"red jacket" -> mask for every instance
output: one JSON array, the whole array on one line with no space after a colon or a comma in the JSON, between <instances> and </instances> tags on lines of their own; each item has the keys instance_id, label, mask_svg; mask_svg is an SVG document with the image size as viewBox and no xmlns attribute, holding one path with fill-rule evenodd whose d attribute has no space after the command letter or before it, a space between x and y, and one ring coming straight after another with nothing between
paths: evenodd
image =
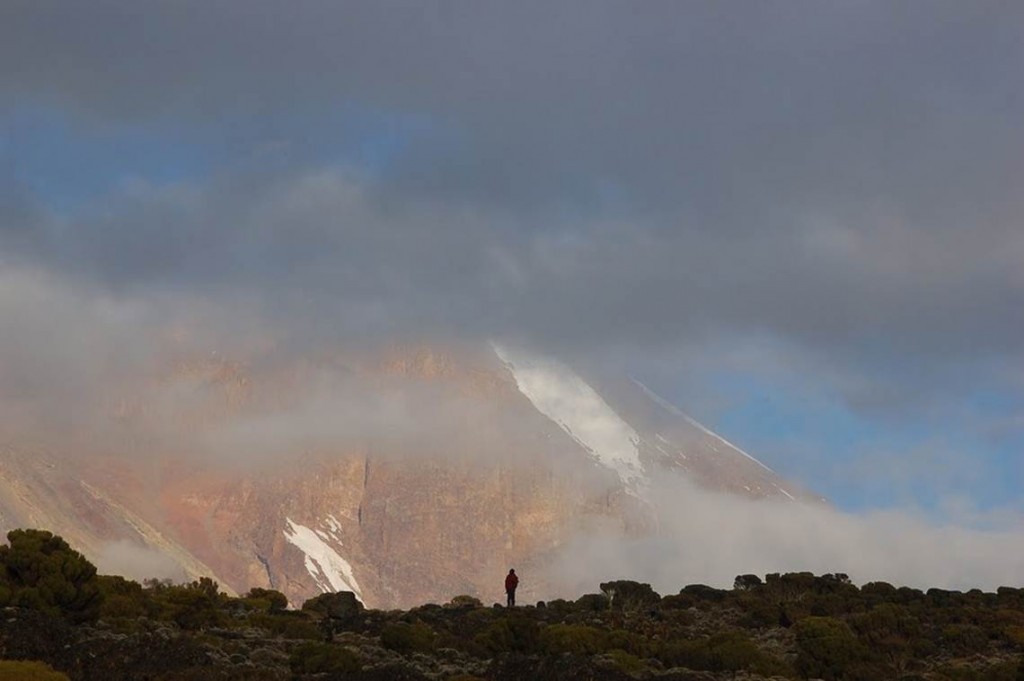
<instances>
[{"instance_id":1,"label":"red jacket","mask_svg":"<svg viewBox=\"0 0 1024 681\"><path fill-rule=\"evenodd\" d=\"M515 574L511 573L506 576L505 582L505 587L506 591L510 591L516 589L519 582L518 578Z\"/></svg>"}]
</instances>

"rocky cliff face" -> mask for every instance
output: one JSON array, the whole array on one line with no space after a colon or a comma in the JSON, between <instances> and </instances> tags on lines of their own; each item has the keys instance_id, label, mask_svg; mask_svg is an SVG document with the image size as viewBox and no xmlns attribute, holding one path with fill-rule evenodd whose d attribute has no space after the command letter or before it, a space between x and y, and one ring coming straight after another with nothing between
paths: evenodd
<instances>
[{"instance_id":1,"label":"rocky cliff face","mask_svg":"<svg viewBox=\"0 0 1024 681\"><path fill-rule=\"evenodd\" d=\"M279 589L295 604L324 591L351 590L372 607L403 607L467 593L488 601L501 598L501 580L510 565L531 577L521 587L522 602L545 598L559 590L548 564L576 533L593 527L633 537L655 531L658 512L646 495L653 480L676 475L711 488L756 498L811 499L768 469L633 381L590 383L562 364L505 348L468 352L396 347L378 355L277 363L257 369L215 358L174 362L174 369L110 397L109 419L100 438L87 429L74 441L35 450L10 442L0 452L0 526L40 526L59 533L102 564L112 542L162 554L184 577L212 576L228 589L241 592L255 586Z\"/></svg>"}]
</instances>

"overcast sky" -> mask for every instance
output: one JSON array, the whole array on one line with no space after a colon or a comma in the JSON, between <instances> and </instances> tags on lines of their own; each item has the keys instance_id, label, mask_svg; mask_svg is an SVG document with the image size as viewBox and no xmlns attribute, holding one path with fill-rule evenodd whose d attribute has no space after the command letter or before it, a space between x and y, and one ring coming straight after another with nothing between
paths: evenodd
<instances>
[{"instance_id":1,"label":"overcast sky","mask_svg":"<svg viewBox=\"0 0 1024 681\"><path fill-rule=\"evenodd\" d=\"M1021 2L451 2L445 3L22 1L0 3L0 267L2 271L0 355L10 365L42 336L73 338L87 316L109 327L172 300L201 301L206 315L259 317L301 342L344 342L426 335L527 340L566 360L631 371L770 465L854 511L907 505L938 515L1024 510L1024 8ZM33 323L15 335L9 322L34 305Z\"/></svg>"}]
</instances>

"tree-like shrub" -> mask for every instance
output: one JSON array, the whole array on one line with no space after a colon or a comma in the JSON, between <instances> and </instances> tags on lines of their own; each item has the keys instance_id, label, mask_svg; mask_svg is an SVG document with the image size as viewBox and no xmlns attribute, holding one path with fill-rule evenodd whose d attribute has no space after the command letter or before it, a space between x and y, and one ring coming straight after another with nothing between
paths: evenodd
<instances>
[{"instance_id":1,"label":"tree-like shrub","mask_svg":"<svg viewBox=\"0 0 1024 681\"><path fill-rule=\"evenodd\" d=\"M243 597L244 603L251 609L275 612L283 611L288 607L288 598L281 592L273 589L253 588Z\"/></svg>"},{"instance_id":2,"label":"tree-like shrub","mask_svg":"<svg viewBox=\"0 0 1024 681\"><path fill-rule=\"evenodd\" d=\"M762 579L758 576L753 574L746 574L744 575L740 575L735 578L733 588L738 591L747 591L755 589L763 585Z\"/></svg>"},{"instance_id":3,"label":"tree-like shrub","mask_svg":"<svg viewBox=\"0 0 1024 681\"><path fill-rule=\"evenodd\" d=\"M365 608L353 592L347 591L321 594L304 602L302 606L302 611L314 612L326 617L336 619L349 619L362 613Z\"/></svg>"},{"instance_id":4,"label":"tree-like shrub","mask_svg":"<svg viewBox=\"0 0 1024 681\"><path fill-rule=\"evenodd\" d=\"M702 584L692 584L684 587L679 594L692 597L696 602L719 603L725 600L728 596L728 592Z\"/></svg>"},{"instance_id":5,"label":"tree-like shrub","mask_svg":"<svg viewBox=\"0 0 1024 681\"><path fill-rule=\"evenodd\" d=\"M577 609L586 612L595 612L608 610L610 606L609 598L602 594L586 594L575 600L575 605Z\"/></svg>"},{"instance_id":6,"label":"tree-like shrub","mask_svg":"<svg viewBox=\"0 0 1024 681\"><path fill-rule=\"evenodd\" d=\"M626 580L619 580L600 584L600 590L609 600L612 609L628 612L635 612L660 602L661 596L653 590L649 584Z\"/></svg>"},{"instance_id":7,"label":"tree-like shrub","mask_svg":"<svg viewBox=\"0 0 1024 681\"><path fill-rule=\"evenodd\" d=\"M103 597L100 589L95 567L81 554L73 549L60 537L46 531L30 529L15 529L7 534L9 545L0 546L0 605L10 605L43 611L64 617L73 622L93 621L98 617Z\"/></svg>"}]
</instances>

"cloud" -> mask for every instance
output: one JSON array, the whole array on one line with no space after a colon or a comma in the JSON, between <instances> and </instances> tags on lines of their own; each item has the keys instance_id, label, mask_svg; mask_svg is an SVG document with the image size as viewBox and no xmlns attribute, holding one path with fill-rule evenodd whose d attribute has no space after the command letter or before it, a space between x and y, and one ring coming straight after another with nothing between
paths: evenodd
<instances>
[{"instance_id":1,"label":"cloud","mask_svg":"<svg viewBox=\"0 0 1024 681\"><path fill-rule=\"evenodd\" d=\"M655 500L659 521L658 531L652 536L631 540L598 533L581 533L557 554L551 574L567 595L596 590L597 583L620 578L649 582L662 593L674 593L687 584L703 583L729 589L734 575L808 571L818 574L844 572L858 584L879 580L918 588L989 589L1018 583L1024 561L1019 539L1024 520L1018 512L1001 512L982 516L964 511L956 523L938 524L913 511L893 509L854 515L824 506L747 500L695 488L680 481L663 482Z\"/></svg>"},{"instance_id":2,"label":"cloud","mask_svg":"<svg viewBox=\"0 0 1024 681\"><path fill-rule=\"evenodd\" d=\"M185 582L187 577L183 568L166 555L144 546L121 540L105 544L95 558L98 571L102 574L116 574L141 582L148 579L169 579L175 582Z\"/></svg>"},{"instance_id":3,"label":"cloud","mask_svg":"<svg viewBox=\"0 0 1024 681\"><path fill-rule=\"evenodd\" d=\"M189 350L250 357L270 349L298 357L313 348L371 346L392 338L505 339L539 345L566 359L701 380L678 390L706 400L708 373L742 370L831 399L876 422L921 418L961 431L976 425L961 403L971 394L1005 390L1019 401L1024 342L1023 201L1024 101L1020 94L1022 8L1005 3L933 3L925 9L878 2L729 6L714 2L621 4L599 2L479 4L472 7L304 4L301 12L272 2L178 3L143 7L123 0L55 5L9 2L0 25L0 112L9 139L0 150L0 401L18 427L88 422L115 375L136 373L185 337ZM278 434L317 427L337 395L328 392L271 419ZM220 436L240 441L269 435L248 422ZM947 456L962 472L974 453L958 449ZM44 122L52 117L66 127L57 146ZM68 175L91 189L69 202ZM90 139L88 164L76 155L75 139ZM132 159L137 140L145 142L147 160Z\"/></svg>"}]
</instances>

